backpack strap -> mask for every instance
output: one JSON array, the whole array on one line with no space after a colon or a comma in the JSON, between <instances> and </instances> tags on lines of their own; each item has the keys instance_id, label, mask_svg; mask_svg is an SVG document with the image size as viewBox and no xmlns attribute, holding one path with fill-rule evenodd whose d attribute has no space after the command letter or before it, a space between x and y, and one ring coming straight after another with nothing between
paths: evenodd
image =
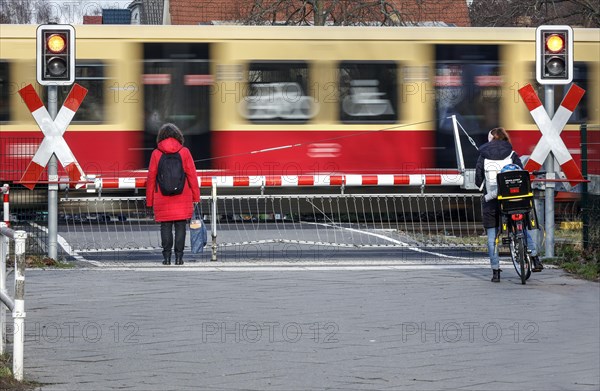
<instances>
[{"instance_id":1,"label":"backpack strap","mask_svg":"<svg viewBox=\"0 0 600 391\"><path fill-rule=\"evenodd\" d=\"M159 191L158 184L158 169L157 171L157 177L155 179L155 192L157 192ZM157 148L158 151L162 153L161 154L159 158L159 160L157 164L157 170L160 163L160 159L164 153L164 152Z\"/></svg>"}]
</instances>

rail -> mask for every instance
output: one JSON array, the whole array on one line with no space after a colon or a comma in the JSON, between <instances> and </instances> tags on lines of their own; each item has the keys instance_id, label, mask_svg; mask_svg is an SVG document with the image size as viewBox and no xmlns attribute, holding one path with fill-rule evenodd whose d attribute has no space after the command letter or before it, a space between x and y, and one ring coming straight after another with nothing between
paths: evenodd
<instances>
[{"instance_id":1,"label":"rail","mask_svg":"<svg viewBox=\"0 0 600 391\"><path fill-rule=\"evenodd\" d=\"M24 324L26 315L24 302L25 284L25 247L27 236L25 231L16 231L7 227L6 223L0 221L0 300L3 304L0 304L0 354L4 354L7 340L5 306L12 312L13 322L13 375L16 380L23 381L24 363L24 343L25 335ZM10 249L10 240L14 240L14 257L15 261L14 272L15 277L14 288L14 298L10 297L7 292L6 285L6 262L9 257Z\"/></svg>"}]
</instances>

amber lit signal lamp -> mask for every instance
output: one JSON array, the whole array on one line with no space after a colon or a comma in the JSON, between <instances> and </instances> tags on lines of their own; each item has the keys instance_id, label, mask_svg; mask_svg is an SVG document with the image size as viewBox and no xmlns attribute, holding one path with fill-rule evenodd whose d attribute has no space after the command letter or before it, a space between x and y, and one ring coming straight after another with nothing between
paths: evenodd
<instances>
[{"instance_id":1,"label":"amber lit signal lamp","mask_svg":"<svg viewBox=\"0 0 600 391\"><path fill-rule=\"evenodd\" d=\"M59 53L63 52L66 48L66 42L67 44L66 37L62 34L50 34L47 40L48 51L49 50L53 53Z\"/></svg>"}]
</instances>

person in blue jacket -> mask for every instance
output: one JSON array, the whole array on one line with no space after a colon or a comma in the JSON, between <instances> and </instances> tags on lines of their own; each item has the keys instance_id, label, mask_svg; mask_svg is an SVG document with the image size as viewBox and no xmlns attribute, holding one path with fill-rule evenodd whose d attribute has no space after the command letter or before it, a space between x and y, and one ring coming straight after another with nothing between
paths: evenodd
<instances>
[{"instance_id":1,"label":"person in blue jacket","mask_svg":"<svg viewBox=\"0 0 600 391\"><path fill-rule=\"evenodd\" d=\"M488 135L488 143L483 144L479 149L480 154L476 166L475 184L480 188L485 181L484 159L498 160L503 160L508 158L512 153L512 163L523 169L523 165L519 157L514 151L508 135L504 128L500 127L491 130ZM487 233L488 252L490 257L490 262L493 273L491 282L500 282L500 274L499 255L495 244L495 240L500 221L499 222L500 215L498 201L495 195L488 195L488 190L484 188L484 196L482 199L482 221ZM543 266L537 255L537 249L534 242L527 231L527 243L534 265L532 271L537 272L542 270Z\"/></svg>"}]
</instances>

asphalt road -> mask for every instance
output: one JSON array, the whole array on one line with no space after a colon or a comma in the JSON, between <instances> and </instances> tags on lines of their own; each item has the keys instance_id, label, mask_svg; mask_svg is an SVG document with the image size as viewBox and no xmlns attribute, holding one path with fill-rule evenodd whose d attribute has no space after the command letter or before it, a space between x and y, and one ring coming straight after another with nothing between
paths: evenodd
<instances>
[{"instance_id":1,"label":"asphalt road","mask_svg":"<svg viewBox=\"0 0 600 391\"><path fill-rule=\"evenodd\" d=\"M364 226L360 227L345 225L332 226L324 223L305 223L290 224L262 223L225 224L219 227L217 234L218 251L217 255L218 261L231 262L280 261L295 262L302 261L359 260L370 259L433 262L447 262L480 261L487 256L481 249L474 250L460 245L460 239L453 238L444 246L434 246L418 241L414 235L390 229L376 229ZM59 240L63 248L71 249L71 253L76 254L78 259L94 262L134 262L159 262L162 258L160 251L160 238L156 225L128 224L109 226L87 224L75 227L61 226ZM186 240L186 251L185 260L192 262L205 262L211 260L211 234L209 230L209 243L202 254L191 254L189 250L189 231Z\"/></svg>"},{"instance_id":2,"label":"asphalt road","mask_svg":"<svg viewBox=\"0 0 600 391\"><path fill-rule=\"evenodd\" d=\"M42 383L42 391L83 390L394 390L598 390L600 386L600 284L575 279L554 268L535 274L524 287L512 269L505 267L501 284L491 283L489 266L449 264L430 265L398 263L393 266L369 266L368 260L348 266L262 266L254 264L232 266L222 263L193 267L108 266L57 270L28 270L26 277L26 310L25 377Z\"/></svg>"}]
</instances>

